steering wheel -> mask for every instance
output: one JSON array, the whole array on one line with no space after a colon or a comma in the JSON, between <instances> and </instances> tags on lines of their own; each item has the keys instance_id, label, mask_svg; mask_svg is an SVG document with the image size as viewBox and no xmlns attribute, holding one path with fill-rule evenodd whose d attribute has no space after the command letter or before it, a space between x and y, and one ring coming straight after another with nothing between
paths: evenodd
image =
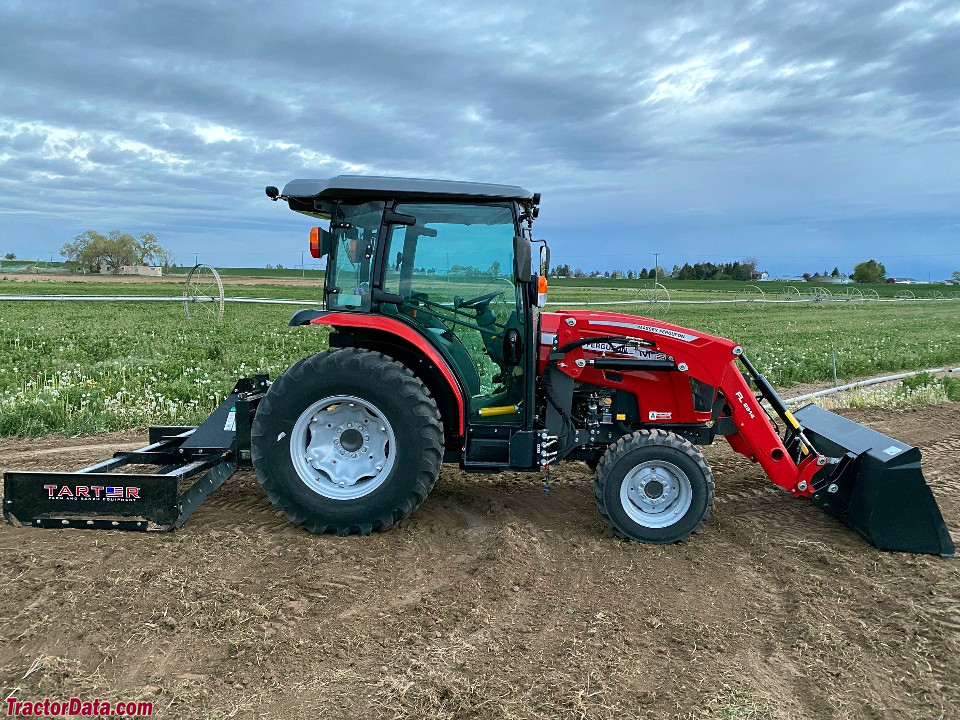
<instances>
[{"instance_id":1,"label":"steering wheel","mask_svg":"<svg viewBox=\"0 0 960 720\"><path fill-rule=\"evenodd\" d=\"M504 294L504 291L495 291L477 297L466 300L462 300L455 306L458 308L464 308L482 310L491 302L496 298Z\"/></svg>"}]
</instances>

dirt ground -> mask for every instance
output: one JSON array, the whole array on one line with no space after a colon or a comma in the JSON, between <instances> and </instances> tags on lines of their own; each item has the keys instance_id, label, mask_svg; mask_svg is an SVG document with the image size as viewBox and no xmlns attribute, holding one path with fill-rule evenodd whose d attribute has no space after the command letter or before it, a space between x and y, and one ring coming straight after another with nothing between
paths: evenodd
<instances>
[{"instance_id":1,"label":"dirt ground","mask_svg":"<svg viewBox=\"0 0 960 720\"><path fill-rule=\"evenodd\" d=\"M446 466L434 492L412 517L387 533L367 538L317 537L292 528L268 503L250 472L237 473L177 532L144 534L0 527L0 683L4 697L151 700L160 718L423 718L960 718L960 562L941 558L880 552L803 500L792 499L765 480L760 470L719 443L706 451L717 482L717 506L703 530L682 545L648 546L616 542L594 508L588 470L579 462L558 468L548 495L538 474L467 475ZM956 539L960 518L960 404L903 411L863 410L844 414L923 449L925 473ZM7 468L73 468L140 442L140 435L130 433L86 438L9 439L0 441L0 467Z\"/></svg>"}]
</instances>

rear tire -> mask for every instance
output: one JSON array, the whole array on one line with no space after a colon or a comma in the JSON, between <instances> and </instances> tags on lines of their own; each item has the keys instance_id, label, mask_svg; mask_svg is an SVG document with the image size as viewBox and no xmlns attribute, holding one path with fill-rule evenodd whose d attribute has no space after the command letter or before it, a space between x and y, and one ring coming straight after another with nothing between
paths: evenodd
<instances>
[{"instance_id":1,"label":"rear tire","mask_svg":"<svg viewBox=\"0 0 960 720\"><path fill-rule=\"evenodd\" d=\"M714 501L714 483L712 474L703 457L693 445L676 434L661 430L651 430L626 435L609 447L600 460L595 477L595 499L601 515L619 538L647 543L666 544L681 541L697 530L707 518Z\"/></svg>"},{"instance_id":2,"label":"rear tire","mask_svg":"<svg viewBox=\"0 0 960 720\"><path fill-rule=\"evenodd\" d=\"M378 352L349 348L318 353L293 365L273 383L257 409L251 433L253 462L259 482L269 498L295 524L315 533L362 534L385 530L411 514L424 501L438 477L443 453L443 430L437 405L422 382L404 365Z\"/></svg>"}]
</instances>

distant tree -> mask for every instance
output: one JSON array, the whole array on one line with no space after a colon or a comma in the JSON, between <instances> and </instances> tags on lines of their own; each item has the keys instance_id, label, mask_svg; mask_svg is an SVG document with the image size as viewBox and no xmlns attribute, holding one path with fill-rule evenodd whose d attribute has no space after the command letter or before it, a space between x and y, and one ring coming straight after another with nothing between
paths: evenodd
<instances>
[{"instance_id":1,"label":"distant tree","mask_svg":"<svg viewBox=\"0 0 960 720\"><path fill-rule=\"evenodd\" d=\"M623 279L624 277L624 273L620 270L613 270L609 276L613 279Z\"/></svg>"},{"instance_id":2,"label":"distant tree","mask_svg":"<svg viewBox=\"0 0 960 720\"><path fill-rule=\"evenodd\" d=\"M627 279L631 280L635 279L635 272L631 269L629 269L627 273Z\"/></svg>"},{"instance_id":3,"label":"distant tree","mask_svg":"<svg viewBox=\"0 0 960 720\"><path fill-rule=\"evenodd\" d=\"M959 270L952 272L952 279L958 282L960 282L960 270Z\"/></svg>"},{"instance_id":4,"label":"distant tree","mask_svg":"<svg viewBox=\"0 0 960 720\"><path fill-rule=\"evenodd\" d=\"M172 251L164 249L161 249L156 253L156 257L166 272L171 266L175 267L173 261L175 257Z\"/></svg>"},{"instance_id":5,"label":"distant tree","mask_svg":"<svg viewBox=\"0 0 960 720\"><path fill-rule=\"evenodd\" d=\"M573 277L578 278L582 278L586 277L586 276L585 272L579 267L574 269L573 273Z\"/></svg>"},{"instance_id":6,"label":"distant tree","mask_svg":"<svg viewBox=\"0 0 960 720\"><path fill-rule=\"evenodd\" d=\"M265 267L265 269L271 270L273 269L273 265L271 264L266 264Z\"/></svg>"},{"instance_id":7,"label":"distant tree","mask_svg":"<svg viewBox=\"0 0 960 720\"><path fill-rule=\"evenodd\" d=\"M832 278L833 277L838 277L840 276L840 272L838 268L839 267L835 267L831 273Z\"/></svg>"},{"instance_id":8,"label":"distant tree","mask_svg":"<svg viewBox=\"0 0 960 720\"><path fill-rule=\"evenodd\" d=\"M152 233L144 233L138 237L118 231L112 231L106 236L93 230L89 230L74 237L74 242L64 244L60 252L68 261L88 269L93 272L99 272L101 268L106 268L113 272L118 272L121 266L143 264L148 262L163 251Z\"/></svg>"},{"instance_id":9,"label":"distant tree","mask_svg":"<svg viewBox=\"0 0 960 720\"><path fill-rule=\"evenodd\" d=\"M16 256L14 252L9 252L5 254L4 258L7 260L11 261L16 259Z\"/></svg>"},{"instance_id":10,"label":"distant tree","mask_svg":"<svg viewBox=\"0 0 960 720\"><path fill-rule=\"evenodd\" d=\"M648 272L646 267L643 267L639 273L638 277L641 279L646 279L648 276Z\"/></svg>"},{"instance_id":11,"label":"distant tree","mask_svg":"<svg viewBox=\"0 0 960 720\"><path fill-rule=\"evenodd\" d=\"M696 279L694 269L689 263L685 263L679 270L677 274L677 278L681 280L691 280Z\"/></svg>"},{"instance_id":12,"label":"distant tree","mask_svg":"<svg viewBox=\"0 0 960 720\"><path fill-rule=\"evenodd\" d=\"M155 236L151 233L143 233L134 240L134 245L136 249L136 256L137 264L144 265L151 264L154 259L159 257L164 251L160 246ZM112 238L115 233L111 233ZM133 237L128 235L126 237Z\"/></svg>"},{"instance_id":13,"label":"distant tree","mask_svg":"<svg viewBox=\"0 0 960 720\"><path fill-rule=\"evenodd\" d=\"M487 274L495 278L499 277L501 273L501 265L498 260L494 260L487 272Z\"/></svg>"},{"instance_id":14,"label":"distant tree","mask_svg":"<svg viewBox=\"0 0 960 720\"><path fill-rule=\"evenodd\" d=\"M284 268L285 267L281 264L277 264L275 267L279 270L283 270Z\"/></svg>"},{"instance_id":15,"label":"distant tree","mask_svg":"<svg viewBox=\"0 0 960 720\"><path fill-rule=\"evenodd\" d=\"M886 277L886 271L884 265L872 259L871 260L859 263L854 267L854 271L852 276L854 281L860 283L879 283L884 281Z\"/></svg>"},{"instance_id":16,"label":"distant tree","mask_svg":"<svg viewBox=\"0 0 960 720\"><path fill-rule=\"evenodd\" d=\"M805 281L809 281L811 280L813 276L812 276L808 273L803 273L802 277L803 277Z\"/></svg>"}]
</instances>

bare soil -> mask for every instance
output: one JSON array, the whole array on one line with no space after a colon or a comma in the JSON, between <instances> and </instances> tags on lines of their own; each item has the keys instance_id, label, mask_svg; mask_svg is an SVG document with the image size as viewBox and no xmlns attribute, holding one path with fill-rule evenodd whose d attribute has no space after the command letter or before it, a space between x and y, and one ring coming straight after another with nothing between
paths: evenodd
<instances>
[{"instance_id":1,"label":"bare soil","mask_svg":"<svg viewBox=\"0 0 960 720\"><path fill-rule=\"evenodd\" d=\"M960 716L960 568L957 560L880 552L814 507L775 489L756 467L718 443L705 451L717 480L717 505L702 531L681 545L647 546L616 541L594 508L589 471L577 462L558 468L548 495L538 474L466 475L448 466L422 508L390 532L366 538L315 537L291 527L264 497L251 472L237 473L178 532L149 534L0 527L0 683L4 697L151 700L160 718L382 718L409 717L492 718L955 718ZM952 531L960 527L960 403L902 411L862 410L844 414L923 449L925 473ZM89 437L0 440L0 467L71 469L142 441L139 433Z\"/></svg>"}]
</instances>

